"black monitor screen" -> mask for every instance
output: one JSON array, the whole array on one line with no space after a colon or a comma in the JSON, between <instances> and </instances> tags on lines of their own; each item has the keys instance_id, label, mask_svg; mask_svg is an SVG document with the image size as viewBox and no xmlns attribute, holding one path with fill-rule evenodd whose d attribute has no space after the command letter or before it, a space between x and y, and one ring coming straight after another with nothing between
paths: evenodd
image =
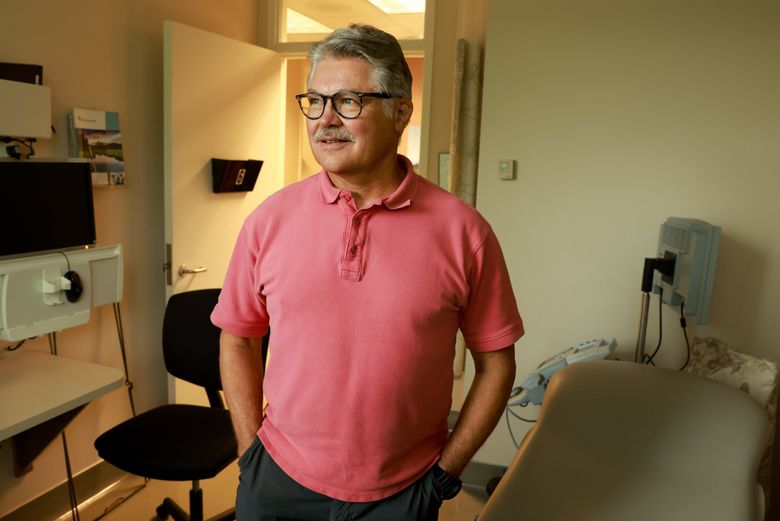
<instances>
[{"instance_id":1,"label":"black monitor screen","mask_svg":"<svg viewBox=\"0 0 780 521\"><path fill-rule=\"evenodd\" d=\"M11 256L77 248L96 244L96 239L90 162L49 161L39 160L0 160L0 256Z\"/></svg>"}]
</instances>

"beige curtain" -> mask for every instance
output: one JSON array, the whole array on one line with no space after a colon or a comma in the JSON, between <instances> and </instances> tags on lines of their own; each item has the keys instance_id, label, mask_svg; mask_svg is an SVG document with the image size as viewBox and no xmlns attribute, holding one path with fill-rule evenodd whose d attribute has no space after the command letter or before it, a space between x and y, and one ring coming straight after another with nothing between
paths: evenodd
<instances>
[{"instance_id":1,"label":"beige curtain","mask_svg":"<svg viewBox=\"0 0 780 521\"><path fill-rule=\"evenodd\" d=\"M477 180L482 84L482 43L475 39L460 39L457 43L456 68L454 87L454 102L452 120L452 133L449 154L449 190L471 205L475 205ZM454 370L456 378L462 376L465 366L465 344L460 333L457 338Z\"/></svg>"}]
</instances>

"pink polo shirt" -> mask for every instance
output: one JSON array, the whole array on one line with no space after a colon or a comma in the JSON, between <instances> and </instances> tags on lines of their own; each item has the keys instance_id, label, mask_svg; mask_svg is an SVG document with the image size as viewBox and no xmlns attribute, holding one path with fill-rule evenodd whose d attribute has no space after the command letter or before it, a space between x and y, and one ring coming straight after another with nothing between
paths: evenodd
<instances>
[{"instance_id":1,"label":"pink polo shirt","mask_svg":"<svg viewBox=\"0 0 780 521\"><path fill-rule=\"evenodd\" d=\"M260 337L271 327L271 355L263 386L268 405L259 435L267 451L287 474L309 489L342 501L361 502L383 499L412 484L435 463L448 436L447 417L451 406L452 370L456 332L460 328L470 349L477 351L499 350L513 344L524 332L500 247L488 223L470 206L416 174L406 157L398 156L407 173L398 190L370 208L357 210L349 192L334 187L325 171L271 195L246 220L236 245L219 301L211 317L214 324L235 336Z\"/></svg>"}]
</instances>

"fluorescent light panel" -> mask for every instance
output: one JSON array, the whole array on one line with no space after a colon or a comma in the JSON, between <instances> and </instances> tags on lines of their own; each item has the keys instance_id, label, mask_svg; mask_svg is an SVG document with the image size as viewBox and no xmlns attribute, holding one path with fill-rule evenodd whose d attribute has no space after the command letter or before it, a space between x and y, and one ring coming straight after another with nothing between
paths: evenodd
<instances>
[{"instance_id":1,"label":"fluorescent light panel","mask_svg":"<svg viewBox=\"0 0 780 521\"><path fill-rule=\"evenodd\" d=\"M400 14L423 13L425 12L425 0L369 0L369 2L387 14Z\"/></svg>"}]
</instances>

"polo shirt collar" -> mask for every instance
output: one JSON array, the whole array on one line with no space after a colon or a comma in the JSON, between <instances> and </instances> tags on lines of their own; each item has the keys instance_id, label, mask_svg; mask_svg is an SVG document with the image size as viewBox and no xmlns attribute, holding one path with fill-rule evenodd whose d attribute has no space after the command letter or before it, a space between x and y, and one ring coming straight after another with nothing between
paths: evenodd
<instances>
[{"instance_id":1,"label":"polo shirt collar","mask_svg":"<svg viewBox=\"0 0 780 521\"><path fill-rule=\"evenodd\" d=\"M382 205L391 210L397 210L411 205L417 190L419 179L409 159L399 153L398 160L405 172L404 178L399 186L394 192L382 199ZM327 204L332 204L336 202L341 194L342 190L334 186L325 170L324 169L318 174L319 178L318 182L322 201Z\"/></svg>"}]
</instances>

